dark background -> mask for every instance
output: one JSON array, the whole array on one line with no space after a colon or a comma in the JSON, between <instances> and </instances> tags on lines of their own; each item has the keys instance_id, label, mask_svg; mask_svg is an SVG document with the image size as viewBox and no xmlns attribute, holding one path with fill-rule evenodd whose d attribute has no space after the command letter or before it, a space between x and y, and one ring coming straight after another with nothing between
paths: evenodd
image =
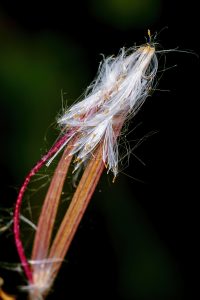
<instances>
[{"instance_id":1,"label":"dark background","mask_svg":"<svg viewBox=\"0 0 200 300\"><path fill-rule=\"evenodd\" d=\"M84 298L101 299L193 299L196 294L198 259L196 247L197 243L197 195L194 191L196 184L197 160L195 142L198 138L196 113L199 98L198 77L199 59L197 55L179 52L166 53L166 66L164 59L160 59L160 69L172 68L163 72L157 89L146 102L136 117L130 124L130 131L136 127L126 139L137 140L152 131L156 133L143 142L134 152L146 165L141 164L132 154L128 166L118 177L115 184L111 183L112 178L104 175L80 226L49 299L75 299L80 295ZM144 43L148 28L154 33L166 27L158 36L157 40L164 49L180 49L199 54L198 10L196 2L149 0L85 0L62 3L57 1L52 4L33 1L0 1L0 129L1 137L0 160L0 207L6 209L12 208L20 185L26 173L50 146L58 134L55 124L55 118L61 110L61 88L65 93L69 105L80 96L95 76L102 53L106 55L117 54L122 46L129 47ZM18 262L12 236L9 232L0 235L0 262ZM18 293L16 286L25 284L22 277L15 272L4 269L3 263L0 275L4 278L6 292ZM20 294L19 299L24 297Z\"/></svg>"}]
</instances>

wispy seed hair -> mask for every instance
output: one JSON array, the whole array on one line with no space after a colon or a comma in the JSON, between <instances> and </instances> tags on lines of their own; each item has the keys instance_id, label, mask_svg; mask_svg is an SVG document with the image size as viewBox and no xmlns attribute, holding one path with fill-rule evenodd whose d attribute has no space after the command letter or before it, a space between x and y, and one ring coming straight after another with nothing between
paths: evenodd
<instances>
[{"instance_id":1,"label":"wispy seed hair","mask_svg":"<svg viewBox=\"0 0 200 300\"><path fill-rule=\"evenodd\" d=\"M66 109L63 115L58 118L58 123L64 132L72 129L73 135L79 133L79 139L77 139L72 151L71 155L76 154L76 157L74 170L77 170L82 162L86 161L91 155L97 146L102 142L102 159L107 167L108 172L111 170L116 178L118 171L118 147L117 140L118 134L115 129L119 125L123 125L127 118L136 114L139 109L147 97L152 87L158 67L158 62L155 51L155 46L148 43L139 47L132 48L125 50L123 47L117 57L111 56L102 60L104 61L100 64L96 79L87 90L84 99Z\"/></svg>"}]
</instances>

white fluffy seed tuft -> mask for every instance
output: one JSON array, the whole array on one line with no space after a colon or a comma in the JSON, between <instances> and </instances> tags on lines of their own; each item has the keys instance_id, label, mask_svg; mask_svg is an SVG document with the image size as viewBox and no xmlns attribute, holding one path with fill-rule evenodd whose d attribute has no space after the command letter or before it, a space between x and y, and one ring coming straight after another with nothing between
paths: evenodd
<instances>
[{"instance_id":1,"label":"white fluffy seed tuft","mask_svg":"<svg viewBox=\"0 0 200 300\"><path fill-rule=\"evenodd\" d=\"M153 45L147 44L137 48L132 48L128 50L122 49L117 57L112 56L105 59L100 65L96 80L92 84L87 90L85 98L81 101L73 105L58 119L58 123L65 132L73 128L79 135L79 139L77 139L71 154L77 154L74 170L78 169L81 163L86 161L90 156L98 145L102 142L102 159L107 168L108 172L111 170L116 178L118 171L118 155L117 134L115 128L118 124L122 125L129 116L135 114L141 106L151 90L158 66L158 61L155 53L155 49Z\"/></svg>"}]
</instances>

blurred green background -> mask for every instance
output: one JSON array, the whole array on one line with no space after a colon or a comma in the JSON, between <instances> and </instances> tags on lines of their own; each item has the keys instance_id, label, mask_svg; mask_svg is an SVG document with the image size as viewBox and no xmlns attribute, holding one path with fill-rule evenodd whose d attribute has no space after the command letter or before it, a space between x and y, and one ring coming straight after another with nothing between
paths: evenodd
<instances>
[{"instance_id":1,"label":"blurred green background","mask_svg":"<svg viewBox=\"0 0 200 300\"><path fill-rule=\"evenodd\" d=\"M194 256L187 250L192 248L192 237L189 233L188 224L192 214L192 208L182 200L187 194L189 180L185 174L189 174L188 150L186 140L189 133L190 118L193 108L188 105L188 100L196 97L194 87L197 59L187 54L173 52L166 55L167 64L163 58L160 62L160 70L179 64L178 68L174 68L158 75L160 82L158 88L162 90L171 89L170 93L157 90L147 101L142 109L130 125L130 130L143 123L128 136L128 140L137 140L152 130L160 132L147 139L134 153L145 163L145 167L132 155L127 169L120 175L115 184L111 184L111 177L104 176L100 183L73 242L55 287L48 299L70 299L80 296L95 299L184 299L188 294L190 300L192 293L193 273L190 269ZM116 54L122 46L128 47L145 42L148 28L154 33L168 27L158 37L158 42L165 48L170 49L178 46L182 49L189 48L197 52L196 8L194 3L188 6L181 1L147 0L87 0L76 2L59 2L46 4L41 2L0 1L0 122L1 142L0 155L1 179L0 208L13 207L19 186L27 172L55 140L59 133L56 123L56 117L62 110L61 90L65 104L69 105L80 96L93 79L102 58L101 53L107 55ZM11 234L1 234L0 261L17 262L18 260ZM24 283L19 275L2 269L0 275L4 277L6 291L16 293L16 286Z\"/></svg>"}]
</instances>

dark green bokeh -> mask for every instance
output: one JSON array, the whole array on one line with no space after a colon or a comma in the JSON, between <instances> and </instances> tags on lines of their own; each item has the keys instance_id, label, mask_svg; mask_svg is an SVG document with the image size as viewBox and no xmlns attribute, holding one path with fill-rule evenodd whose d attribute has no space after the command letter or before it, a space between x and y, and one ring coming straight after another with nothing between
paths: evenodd
<instances>
[{"instance_id":1,"label":"dark green bokeh","mask_svg":"<svg viewBox=\"0 0 200 300\"><path fill-rule=\"evenodd\" d=\"M81 88L87 84L88 73L88 69L85 63L85 50L70 42L70 40L66 41L58 36L47 32L30 37L22 32L18 31L14 33L6 32L7 38L0 50L0 62L1 96L7 115L3 116L8 118L5 122L11 122L9 126L11 130L8 142L12 143L9 149L10 153L8 161L13 168L19 172L31 165L37 160L41 153L40 150L43 146L43 142L46 132L47 134L52 130L47 130L52 121L56 122L55 118L62 108L61 91L63 91L64 106L67 100L68 105L72 104L72 99L76 99L81 91ZM17 145L13 154L12 145Z\"/></svg>"},{"instance_id":2,"label":"dark green bokeh","mask_svg":"<svg viewBox=\"0 0 200 300\"><path fill-rule=\"evenodd\" d=\"M16 194L14 187L19 186L27 172L55 140L60 131L56 127L56 117L62 110L61 89L64 93L64 105L69 105L80 96L93 79L101 59L99 54L103 52L107 55L118 52L119 48L125 45L130 47L136 42L143 42L148 28L160 30L171 22L171 28L168 34L163 34L166 38L165 44L174 47L181 43L187 35L181 30L185 21L184 14L179 11L180 3L155 0L127 0L97 1L88 0L68 6L66 10L58 5L46 7L38 6L31 2L28 12L23 5L9 6L5 2L0 9L0 51L1 137L1 181L4 185L0 206L8 208L14 205ZM49 297L54 300L59 294L59 299L76 298L81 291L83 297L95 295L93 299L104 298L105 294L114 299L182 299L184 291L183 282L185 274L180 270L184 260L177 253L183 249L178 235L180 231L176 223L183 221L178 214L181 203L178 192L174 192L174 188L178 190L174 153L169 146L169 140L178 147L176 131L176 118L179 113L180 104L187 106L184 93L172 99L174 114L169 106L169 95L155 96L130 127L131 130L142 120L144 124L143 131L129 137L133 139L140 137L153 129L161 128L161 136L144 145L137 155L150 164L145 168L131 157L127 174L146 181L140 183L121 174L114 185L109 182L109 177L105 177L95 195L77 234L67 257L68 263L64 266L55 286L55 292ZM17 256L12 241L4 235L2 252L0 260L17 261ZM171 87L178 91L182 90L182 83L173 83L178 77L175 71L173 79L169 77L163 88ZM15 288L11 278L15 275L5 273L5 278L9 283L6 287L9 291ZM184 29L187 34L193 26ZM177 15L181 20L177 24ZM170 170L170 177L165 173ZM172 60L171 66L177 62ZM36 201L42 202L42 197ZM185 79L184 72L181 79ZM183 12L187 12L187 6Z\"/></svg>"},{"instance_id":3,"label":"dark green bokeh","mask_svg":"<svg viewBox=\"0 0 200 300\"><path fill-rule=\"evenodd\" d=\"M132 28L139 28L144 26L149 26L158 19L159 19L161 11L161 6L162 0L112 0L108 1L104 0L98 0L94 1L90 1L90 7L91 11L95 14L95 17L99 17L100 21L105 22L111 26L116 27L120 29L126 30Z\"/></svg>"}]
</instances>

